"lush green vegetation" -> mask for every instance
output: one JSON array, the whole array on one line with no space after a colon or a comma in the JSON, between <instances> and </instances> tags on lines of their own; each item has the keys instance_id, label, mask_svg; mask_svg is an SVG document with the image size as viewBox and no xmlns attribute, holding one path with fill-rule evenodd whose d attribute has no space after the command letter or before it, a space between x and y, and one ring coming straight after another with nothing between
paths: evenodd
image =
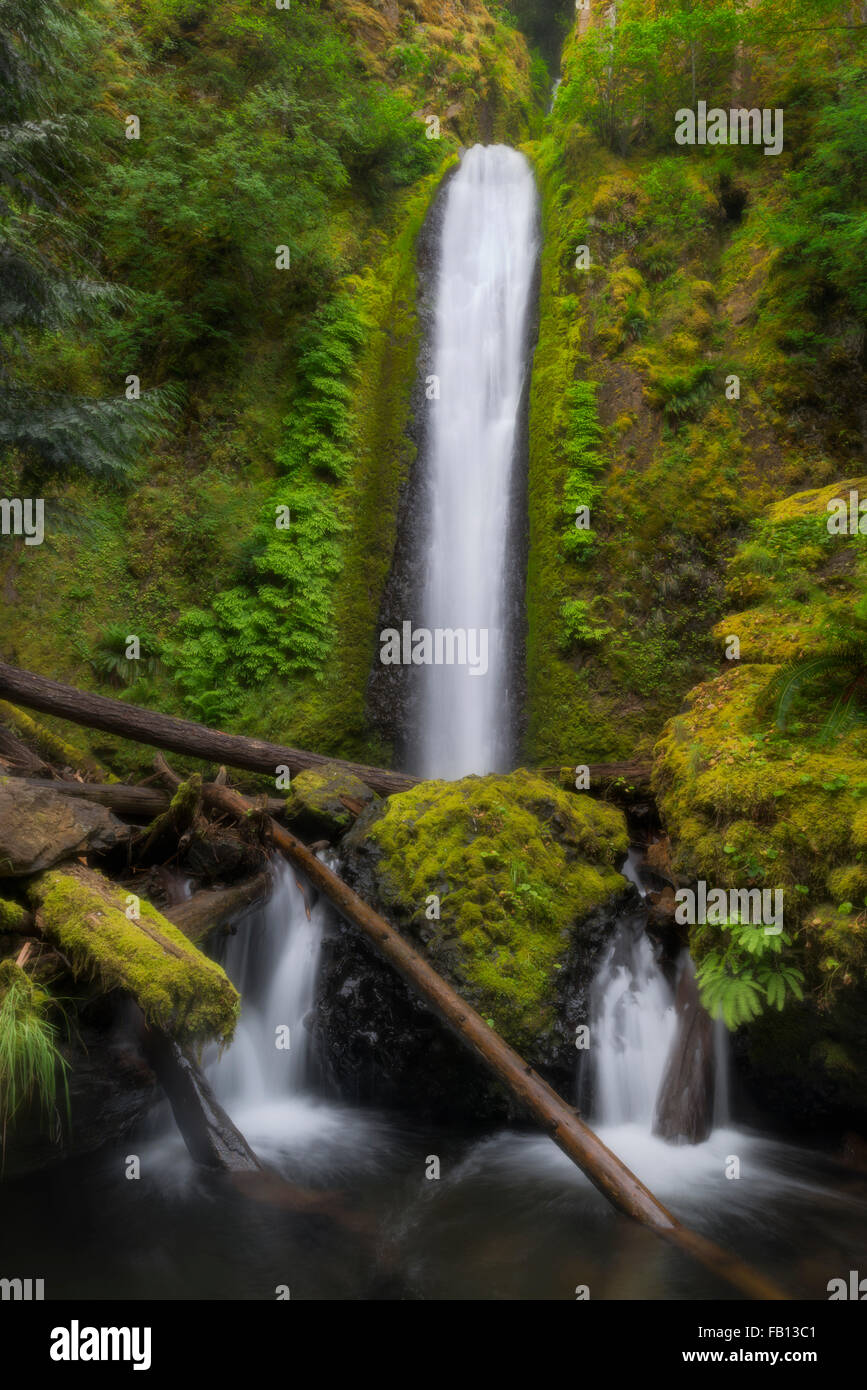
<instances>
[{"instance_id":1,"label":"lush green vegetation","mask_svg":"<svg viewBox=\"0 0 867 1390\"><path fill-rule=\"evenodd\" d=\"M860 394L864 365L863 275L867 144L863 114L867 77L863 34L846 6L834 3L686 4L622 0L615 28L591 20L566 41L561 87L544 138L532 147L542 187L545 225L540 342L536 352L531 409L529 644L530 709L528 754L540 762L627 756L649 749L663 720L676 710L685 691L718 664L710 630L723 611L725 562L750 521L774 498L844 476L863 450ZM752 146L677 146L674 113L699 101L729 109L733 92L741 105L784 109L785 141L779 157ZM576 462L592 476L591 533L575 531L564 555L561 518L569 512ZM568 416L576 385L595 398L600 435L585 416ZM576 264L582 245L590 252L587 270Z\"/></svg>"},{"instance_id":2,"label":"lush green vegetation","mask_svg":"<svg viewBox=\"0 0 867 1390\"><path fill-rule=\"evenodd\" d=\"M88 466L113 473L121 485L97 489L78 468L48 487L46 541L36 552L0 538L0 573L11 602L3 655L51 674L122 689L125 697L294 741L385 758L364 728L364 698L378 603L393 543L399 485L413 454L406 430L416 349L414 241L436 182L461 138L523 138L534 116L529 55L519 36L474 0L463 5L463 29L444 31L423 7L390 35L370 29L373 12L363 5L314 3L271 11L252 0L126 4L92 0L72 20L56 0L21 27L18 5L4 8L10 51L22 50L32 30L50 50L61 34L79 57L74 78L47 65L38 96L47 121L75 130L74 159L47 174L64 212L14 207L30 241L72 281L76 241L87 247L97 313L36 333L31 379L46 390L75 383L89 412L104 401L114 453L103 458L87 447ZM24 435L0 461L0 493L19 496L39 458ZM100 738L100 751L125 772L143 756ZM129 634L140 636L143 658L131 671L118 644ZM412 42L427 56L421 65L399 62L399 50ZM441 139L428 139L423 114L440 113ZM125 399L129 374L140 379L140 399ZM138 139L127 139L130 116L138 120Z\"/></svg>"}]
</instances>

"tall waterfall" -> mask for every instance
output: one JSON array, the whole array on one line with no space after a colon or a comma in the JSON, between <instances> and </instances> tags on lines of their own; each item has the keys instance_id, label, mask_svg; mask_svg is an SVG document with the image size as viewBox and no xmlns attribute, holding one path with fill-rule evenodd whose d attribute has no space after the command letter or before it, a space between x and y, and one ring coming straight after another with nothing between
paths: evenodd
<instances>
[{"instance_id":1,"label":"tall waterfall","mask_svg":"<svg viewBox=\"0 0 867 1390\"><path fill-rule=\"evenodd\" d=\"M477 656L487 642L487 663L455 664L425 666L415 739L422 775L450 778L499 769L509 761L510 703L507 574L513 476L521 401L527 367L527 320L537 252L535 185L529 163L515 150L502 146L472 147L447 187L440 245L432 370L438 380L439 398L432 401L427 457L427 552L425 558L422 623L429 630L464 630Z\"/></svg>"}]
</instances>

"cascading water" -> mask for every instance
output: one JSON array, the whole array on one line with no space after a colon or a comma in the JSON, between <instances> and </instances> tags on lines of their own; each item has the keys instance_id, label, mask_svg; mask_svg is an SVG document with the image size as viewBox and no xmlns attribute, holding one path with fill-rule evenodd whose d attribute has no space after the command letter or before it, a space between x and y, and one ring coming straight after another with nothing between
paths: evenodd
<instances>
[{"instance_id":1,"label":"cascading water","mask_svg":"<svg viewBox=\"0 0 867 1390\"><path fill-rule=\"evenodd\" d=\"M450 778L501 769L509 760L509 734L512 724L509 689L509 616L507 610L507 540L510 532L513 471L521 403L527 368L526 333L537 252L535 183L529 164L519 152L505 146L472 147L447 189L441 237L433 343L433 371L439 382L439 399L432 401L426 476L429 524L421 619L426 629L464 631L475 664L433 664L425 668L415 741L422 775ZM479 660L487 642L487 662Z\"/></svg>"},{"instance_id":2,"label":"cascading water","mask_svg":"<svg viewBox=\"0 0 867 1390\"><path fill-rule=\"evenodd\" d=\"M603 1125L637 1124L650 1131L662 1077L676 1033L675 995L661 968L649 936L641 929L642 925L629 919L620 927L607 952L592 989L590 1059L592 1074L593 1118Z\"/></svg>"},{"instance_id":3,"label":"cascading water","mask_svg":"<svg viewBox=\"0 0 867 1390\"><path fill-rule=\"evenodd\" d=\"M229 941L223 965L242 995L242 1012L232 1045L212 1067L211 1079L218 1097L230 1108L299 1093L309 1080L309 1033L303 1021L313 1008L325 908L322 899L311 909L304 890L287 864L277 861L274 868L274 887L267 903L254 920L242 926Z\"/></svg>"}]
</instances>

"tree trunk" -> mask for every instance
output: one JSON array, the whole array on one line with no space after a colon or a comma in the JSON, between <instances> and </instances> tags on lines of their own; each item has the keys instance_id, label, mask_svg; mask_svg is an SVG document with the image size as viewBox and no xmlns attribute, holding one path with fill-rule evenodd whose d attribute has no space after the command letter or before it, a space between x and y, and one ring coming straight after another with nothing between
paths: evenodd
<instances>
[{"instance_id":1,"label":"tree trunk","mask_svg":"<svg viewBox=\"0 0 867 1390\"><path fill-rule=\"evenodd\" d=\"M193 942L199 942L209 931L226 924L239 915L249 907L267 897L271 887L271 880L268 873L264 872L239 884L224 889L199 891L190 898L167 909L163 915L176 926Z\"/></svg>"},{"instance_id":2,"label":"tree trunk","mask_svg":"<svg viewBox=\"0 0 867 1390\"><path fill-rule=\"evenodd\" d=\"M292 773L331 763L360 779L378 793L386 796L413 788L420 779L404 773L375 768L237 735L232 735L111 698L80 691L0 662L0 696L34 709L131 740L207 761L275 776L278 766L287 766ZM621 779L630 784L644 786L650 781L650 763L589 764L590 785L606 785ZM121 809L105 798L129 794L130 804L140 795L144 806L147 789L106 786L90 799ZM561 768L541 768L540 774L558 778ZM56 782L55 788L63 791L76 784ZM87 784L87 791L68 793L87 796L94 784ZM269 809L273 811L279 798L269 798Z\"/></svg>"},{"instance_id":3,"label":"tree trunk","mask_svg":"<svg viewBox=\"0 0 867 1390\"><path fill-rule=\"evenodd\" d=\"M147 1059L170 1102L176 1123L192 1158L204 1166L230 1172L258 1172L263 1167L252 1149L221 1106L204 1074L177 1042L157 1028L149 1028L144 1032L142 1045Z\"/></svg>"},{"instance_id":4,"label":"tree trunk","mask_svg":"<svg viewBox=\"0 0 867 1390\"><path fill-rule=\"evenodd\" d=\"M544 1080L445 982L425 959L408 944L392 926L357 895L288 831L272 820L270 828L275 846L330 899L344 918L357 927L433 1011L533 1117L615 1208L645 1225L751 1297L771 1300L786 1297L773 1283L707 1239L681 1225ZM250 809L250 802L229 788L210 785L205 800L231 814L243 817ZM155 764L177 784L178 780L160 757Z\"/></svg>"},{"instance_id":5,"label":"tree trunk","mask_svg":"<svg viewBox=\"0 0 867 1390\"><path fill-rule=\"evenodd\" d=\"M237 735L230 735L193 722L165 715L115 699L80 691L0 662L0 696L27 707L125 738L200 759L257 772L275 777L278 766L286 766L294 773L334 762L384 796L405 790L414 785L417 779L395 772L374 768Z\"/></svg>"}]
</instances>

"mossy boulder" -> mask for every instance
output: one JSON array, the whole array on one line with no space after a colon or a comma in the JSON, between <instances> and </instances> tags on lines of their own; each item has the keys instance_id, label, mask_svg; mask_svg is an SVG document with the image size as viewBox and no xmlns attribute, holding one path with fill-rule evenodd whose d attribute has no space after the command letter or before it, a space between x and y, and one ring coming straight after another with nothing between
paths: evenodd
<instances>
[{"instance_id":1,"label":"mossy boulder","mask_svg":"<svg viewBox=\"0 0 867 1390\"><path fill-rule=\"evenodd\" d=\"M528 771L503 776L469 777L453 783L428 781L366 812L344 841L347 873L360 893L394 922L440 972L522 1055L568 1089L574 1069L574 1025L585 1019L586 989L613 919L611 905L627 888L616 867L628 849L623 812L588 796L571 793ZM473 1065L441 1027L352 933L340 932L326 944L318 1030L333 1070L344 1087L380 1100L409 1095L423 1109L491 1115L503 1109L482 1077L476 1086Z\"/></svg>"},{"instance_id":2,"label":"mossy boulder","mask_svg":"<svg viewBox=\"0 0 867 1390\"><path fill-rule=\"evenodd\" d=\"M43 787L32 787L17 779L0 777L0 877L14 877L37 873L64 859L90 851L107 851L129 834L127 828L106 808L84 800L74 799L52 790L49 782Z\"/></svg>"},{"instance_id":3,"label":"mossy boulder","mask_svg":"<svg viewBox=\"0 0 867 1390\"><path fill-rule=\"evenodd\" d=\"M149 1023L158 1026L178 1040L195 1044L212 1039L230 1041L240 1009L239 995L221 968L195 948L184 935L144 899L135 899L92 870L73 865L43 873L28 886L29 897L38 910L40 924L46 936L59 947L76 977L95 978L104 989L123 988L135 998ZM133 921L126 912L138 912Z\"/></svg>"},{"instance_id":4,"label":"mossy boulder","mask_svg":"<svg viewBox=\"0 0 867 1390\"><path fill-rule=\"evenodd\" d=\"M379 800L376 793L362 781L338 763L328 763L318 767L306 770L293 777L285 813L287 822L301 833L336 838L350 828L361 812Z\"/></svg>"}]
</instances>

